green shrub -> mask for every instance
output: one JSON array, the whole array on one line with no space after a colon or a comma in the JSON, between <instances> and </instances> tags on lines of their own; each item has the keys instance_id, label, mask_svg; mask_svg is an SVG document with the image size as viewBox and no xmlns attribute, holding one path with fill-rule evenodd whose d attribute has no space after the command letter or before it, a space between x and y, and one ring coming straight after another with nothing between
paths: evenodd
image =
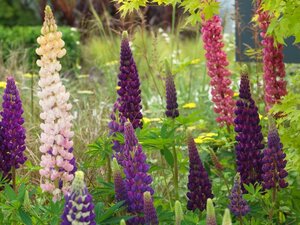
<instances>
[{"instance_id":1,"label":"green shrub","mask_svg":"<svg viewBox=\"0 0 300 225\"><path fill-rule=\"evenodd\" d=\"M21 50L28 53L28 65L34 69L38 69L35 64L37 57L35 50L38 46L36 40L40 33L41 26L24 26L6 27L0 26L0 45L4 62L6 62L10 55L10 52L16 50ZM59 29L63 34L63 39L65 42L65 47L67 51L67 55L62 59L63 69L65 70L69 70L75 66L79 59L80 55L80 50L79 45L80 35L78 31L74 28L66 27L60 27Z\"/></svg>"}]
</instances>

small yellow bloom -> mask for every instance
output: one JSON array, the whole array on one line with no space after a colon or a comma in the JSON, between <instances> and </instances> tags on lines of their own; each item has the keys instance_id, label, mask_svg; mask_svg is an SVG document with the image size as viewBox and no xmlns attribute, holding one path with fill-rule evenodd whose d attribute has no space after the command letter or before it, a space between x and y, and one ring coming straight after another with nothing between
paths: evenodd
<instances>
[{"instance_id":1,"label":"small yellow bloom","mask_svg":"<svg viewBox=\"0 0 300 225\"><path fill-rule=\"evenodd\" d=\"M144 124L150 123L151 121L149 118L143 117L143 119L142 119Z\"/></svg>"},{"instance_id":2,"label":"small yellow bloom","mask_svg":"<svg viewBox=\"0 0 300 225\"><path fill-rule=\"evenodd\" d=\"M143 117L143 122L146 124L152 122L160 122L161 120L161 118L149 118Z\"/></svg>"},{"instance_id":3,"label":"small yellow bloom","mask_svg":"<svg viewBox=\"0 0 300 225\"><path fill-rule=\"evenodd\" d=\"M191 64L197 64L202 60L199 58L195 58L197 59L193 59L191 62Z\"/></svg>"},{"instance_id":4,"label":"small yellow bloom","mask_svg":"<svg viewBox=\"0 0 300 225\"><path fill-rule=\"evenodd\" d=\"M114 89L118 90L122 87L118 86L115 86L117 87Z\"/></svg>"},{"instance_id":5,"label":"small yellow bloom","mask_svg":"<svg viewBox=\"0 0 300 225\"><path fill-rule=\"evenodd\" d=\"M238 97L239 95L239 93L238 92L234 92L234 93L233 97Z\"/></svg>"},{"instance_id":6,"label":"small yellow bloom","mask_svg":"<svg viewBox=\"0 0 300 225\"><path fill-rule=\"evenodd\" d=\"M209 137L218 136L218 134L214 133L205 133L200 136Z\"/></svg>"},{"instance_id":7,"label":"small yellow bloom","mask_svg":"<svg viewBox=\"0 0 300 225\"><path fill-rule=\"evenodd\" d=\"M195 143L200 144L204 142L203 139L198 137L199 138L196 138L194 139Z\"/></svg>"},{"instance_id":8,"label":"small yellow bloom","mask_svg":"<svg viewBox=\"0 0 300 225\"><path fill-rule=\"evenodd\" d=\"M4 81L0 81L0 88L6 88L6 82Z\"/></svg>"},{"instance_id":9,"label":"small yellow bloom","mask_svg":"<svg viewBox=\"0 0 300 225\"><path fill-rule=\"evenodd\" d=\"M191 109L196 108L196 103L192 102L190 103L185 103L187 104L183 105L183 108L187 109Z\"/></svg>"}]
</instances>

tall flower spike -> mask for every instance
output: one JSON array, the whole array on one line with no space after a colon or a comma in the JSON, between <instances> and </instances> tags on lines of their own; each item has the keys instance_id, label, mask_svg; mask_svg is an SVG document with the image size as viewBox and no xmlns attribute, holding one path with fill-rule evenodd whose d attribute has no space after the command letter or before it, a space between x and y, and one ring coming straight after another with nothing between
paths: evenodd
<instances>
[{"instance_id":1,"label":"tall flower spike","mask_svg":"<svg viewBox=\"0 0 300 225\"><path fill-rule=\"evenodd\" d=\"M263 139L263 136L261 132L261 126L259 125L260 121L257 107L254 101L251 96L250 87L250 83L248 77L248 73L247 68L248 67L244 66L241 73L241 79L239 93L239 99L236 103L236 109L235 111L236 117L234 121L235 123L236 139L237 143L235 148L236 150L236 156L237 170L241 176L241 181L243 184L247 184L251 183L254 184L261 181L261 162L262 156L261 149L265 148L262 143Z\"/></svg>"},{"instance_id":2,"label":"tall flower spike","mask_svg":"<svg viewBox=\"0 0 300 225\"><path fill-rule=\"evenodd\" d=\"M230 199L230 203L229 208L230 210L235 216L240 217L245 216L250 210L246 200L244 200L242 196L241 181L240 174L238 173L235 177L234 185L231 192Z\"/></svg>"},{"instance_id":3,"label":"tall flower spike","mask_svg":"<svg viewBox=\"0 0 300 225\"><path fill-rule=\"evenodd\" d=\"M81 171L77 171L71 187L71 192L66 197L65 207L63 212L61 225L74 225L72 224L96 225L95 218L94 209L94 205L92 201L92 197L89 193L84 182L84 173Z\"/></svg>"},{"instance_id":4,"label":"tall flower spike","mask_svg":"<svg viewBox=\"0 0 300 225\"><path fill-rule=\"evenodd\" d=\"M235 103L233 99L233 92L230 87L232 82L230 79L231 74L227 67L229 63L228 62L226 53L222 49L224 46L222 32L221 17L215 14L211 19L207 20L202 15L202 29L201 29L204 46L206 53L205 55L207 62L206 62L208 74L211 78L210 84L211 88L212 100L214 104L214 110L218 115L216 121L222 125L232 125L234 116L234 107Z\"/></svg>"},{"instance_id":5,"label":"tall flower spike","mask_svg":"<svg viewBox=\"0 0 300 225\"><path fill-rule=\"evenodd\" d=\"M39 103L42 109L40 117L43 121L40 126L42 130L40 151L43 153L40 164L42 168L40 171L41 179L41 186L42 190L52 193L54 201L61 198L61 192L67 194L70 183L73 179L76 170L75 161L73 154L73 143L71 139L74 134L71 130L72 125L71 121L72 117L70 112L72 105L68 103L70 95L66 90L59 77L59 72L61 69L61 65L58 59L63 57L66 53L64 46L64 41L61 39L62 33L58 31L53 14L49 6L46 6L45 13L45 19L41 31L42 35L36 40L41 46L35 51L41 58L37 61L37 65L41 67L39 72L40 78L38 83L40 88L38 95L40 99Z\"/></svg>"},{"instance_id":6,"label":"tall flower spike","mask_svg":"<svg viewBox=\"0 0 300 225\"><path fill-rule=\"evenodd\" d=\"M114 180L115 194L115 198L117 202L122 201L126 201L127 199L127 194L124 180L123 180L120 168L117 162L116 158L114 158L113 161L113 176Z\"/></svg>"},{"instance_id":7,"label":"tall flower spike","mask_svg":"<svg viewBox=\"0 0 300 225\"><path fill-rule=\"evenodd\" d=\"M217 225L215 211L214 206L212 200L213 199L208 198L207 201L207 211L206 209L207 213L206 220L206 225Z\"/></svg>"},{"instance_id":8,"label":"tall flower spike","mask_svg":"<svg viewBox=\"0 0 300 225\"><path fill-rule=\"evenodd\" d=\"M24 154L26 148L25 143L25 130L23 126L24 120L22 116L23 112L22 103L20 96L13 77L8 77L6 87L4 91L2 106L2 110L0 114L2 118L0 125L0 173L2 173L2 177L6 179L11 179L11 168L19 168L27 159Z\"/></svg>"},{"instance_id":9,"label":"tall flower spike","mask_svg":"<svg viewBox=\"0 0 300 225\"><path fill-rule=\"evenodd\" d=\"M212 186L207 173L202 163L195 143L193 138L192 138L191 134L188 134L188 139L187 139L189 154L189 166L188 187L189 191L187 194L188 199L187 208L189 210L195 210L198 208L202 212L206 207L206 203L208 198L213 198L212 189L211 191Z\"/></svg>"},{"instance_id":10,"label":"tall flower spike","mask_svg":"<svg viewBox=\"0 0 300 225\"><path fill-rule=\"evenodd\" d=\"M144 218L138 214L144 213L143 194L144 192L149 191L152 195L154 192L150 185L152 181L151 176L147 174L149 166L146 162L146 155L142 152L142 147L139 143L135 135L133 125L129 122L125 122L124 133L125 140L124 153L124 159L122 162L122 164L126 178L125 179L125 183L127 192L128 204L128 210L131 214L135 215L135 217L127 221L127 225L144 224Z\"/></svg>"},{"instance_id":11,"label":"tall flower spike","mask_svg":"<svg viewBox=\"0 0 300 225\"><path fill-rule=\"evenodd\" d=\"M170 70L168 66L167 67L166 86L166 109L167 107L165 114L167 117L174 118L178 117L179 115L177 100L177 96L176 89L174 81L174 76L172 75Z\"/></svg>"},{"instance_id":12,"label":"tall flower spike","mask_svg":"<svg viewBox=\"0 0 300 225\"><path fill-rule=\"evenodd\" d=\"M280 102L281 98L287 94L285 76L286 75L285 71L285 67L283 59L283 45L278 43L275 45L274 37L267 35L267 30L270 24L272 16L269 12L265 11L261 8L261 0L257 1L257 2L257 10L259 26L261 30L260 36L263 37L261 43L263 47L263 65L265 88L265 97L266 109L267 111L276 103Z\"/></svg>"},{"instance_id":13,"label":"tall flower spike","mask_svg":"<svg viewBox=\"0 0 300 225\"><path fill-rule=\"evenodd\" d=\"M224 214L222 221L222 225L232 225L231 217L229 209L226 208Z\"/></svg>"},{"instance_id":14,"label":"tall flower spike","mask_svg":"<svg viewBox=\"0 0 300 225\"><path fill-rule=\"evenodd\" d=\"M141 101L141 94L139 77L135 62L131 51L128 39L128 35L125 30L122 35L121 49L120 60L120 72L118 76L119 80L118 84L119 88L117 92L119 96L117 100L119 104L118 110L120 118L125 117L123 118L129 119L135 129L139 127L142 128L142 117L141 108L142 110Z\"/></svg>"},{"instance_id":15,"label":"tall flower spike","mask_svg":"<svg viewBox=\"0 0 300 225\"><path fill-rule=\"evenodd\" d=\"M184 218L184 216L181 203L177 200L176 199L175 206L175 225L181 225L181 222Z\"/></svg>"},{"instance_id":16,"label":"tall flower spike","mask_svg":"<svg viewBox=\"0 0 300 225\"><path fill-rule=\"evenodd\" d=\"M286 154L282 151L283 146L280 140L279 135L274 122L270 118L271 123L270 124L268 138L268 148L265 149L263 153L264 155L262 160L263 166L262 165L263 175L262 174L263 182L263 186L265 189L278 188L284 188L288 186L288 184L285 180L288 174L285 168L287 161L285 160Z\"/></svg>"},{"instance_id":17,"label":"tall flower spike","mask_svg":"<svg viewBox=\"0 0 300 225\"><path fill-rule=\"evenodd\" d=\"M145 191L143 197L144 195L144 209L145 225L159 225L158 220L155 207L154 208L152 197L150 192L149 191Z\"/></svg>"}]
</instances>

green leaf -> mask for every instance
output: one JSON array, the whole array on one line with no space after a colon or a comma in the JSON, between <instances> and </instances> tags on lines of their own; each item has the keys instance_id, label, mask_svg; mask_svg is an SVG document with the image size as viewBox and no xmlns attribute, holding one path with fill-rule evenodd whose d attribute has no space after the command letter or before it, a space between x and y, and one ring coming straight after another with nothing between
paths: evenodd
<instances>
[{"instance_id":1,"label":"green leaf","mask_svg":"<svg viewBox=\"0 0 300 225\"><path fill-rule=\"evenodd\" d=\"M30 215L27 213L21 208L19 208L18 213L19 211L19 215L21 219L25 225L32 225L32 221Z\"/></svg>"},{"instance_id":2,"label":"green leaf","mask_svg":"<svg viewBox=\"0 0 300 225\"><path fill-rule=\"evenodd\" d=\"M15 192L11 187L10 185L6 184L5 187L5 194L8 198L10 201L18 199L17 198L17 196Z\"/></svg>"},{"instance_id":3,"label":"green leaf","mask_svg":"<svg viewBox=\"0 0 300 225\"><path fill-rule=\"evenodd\" d=\"M161 152L168 164L172 167L174 166L174 158L170 150L166 148L165 147L162 151L161 149Z\"/></svg>"}]
</instances>

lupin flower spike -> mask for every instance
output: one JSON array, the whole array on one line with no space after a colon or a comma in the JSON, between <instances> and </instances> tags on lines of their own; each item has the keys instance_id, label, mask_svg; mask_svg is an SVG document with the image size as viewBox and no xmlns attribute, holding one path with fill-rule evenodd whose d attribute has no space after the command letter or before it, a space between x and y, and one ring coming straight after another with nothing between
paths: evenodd
<instances>
[{"instance_id":1,"label":"lupin flower spike","mask_svg":"<svg viewBox=\"0 0 300 225\"><path fill-rule=\"evenodd\" d=\"M224 214L222 222L222 225L232 225L231 217L229 209L226 208Z\"/></svg>"},{"instance_id":2,"label":"lupin flower spike","mask_svg":"<svg viewBox=\"0 0 300 225\"><path fill-rule=\"evenodd\" d=\"M148 225L159 225L158 220L155 207L154 208L152 197L150 192L149 191L145 191L143 195L144 196L143 201L144 199L144 210L145 224Z\"/></svg>"},{"instance_id":3,"label":"lupin flower spike","mask_svg":"<svg viewBox=\"0 0 300 225\"><path fill-rule=\"evenodd\" d=\"M237 174L235 177L234 185L231 192L230 199L230 203L229 208L230 210L235 216L240 217L245 216L250 210L246 200L243 199L241 185L241 178L239 173L237 173Z\"/></svg>"},{"instance_id":4,"label":"lupin flower spike","mask_svg":"<svg viewBox=\"0 0 300 225\"><path fill-rule=\"evenodd\" d=\"M269 127L268 142L268 147L264 150L263 154L264 154L262 161L263 165L262 167L263 175L262 174L263 182L263 186L265 189L278 188L284 188L288 186L288 183L284 179L289 175L285 169L287 162L285 159L286 155L282 150L283 146L280 140L278 132L275 123L272 118L269 118L270 123Z\"/></svg>"},{"instance_id":5,"label":"lupin flower spike","mask_svg":"<svg viewBox=\"0 0 300 225\"><path fill-rule=\"evenodd\" d=\"M234 121L235 124L236 138L237 143L235 148L236 150L236 156L237 170L241 176L241 180L242 184L254 184L261 181L261 164L262 154L261 150L265 146L262 144L263 138L261 131L260 121L258 112L258 108L255 104L255 101L252 99L250 89L250 82L248 78L248 74L247 67L243 66L241 74L241 79L239 93L239 99L236 103L236 109L235 111L236 117ZM245 191L244 187L242 191Z\"/></svg>"},{"instance_id":6,"label":"lupin flower spike","mask_svg":"<svg viewBox=\"0 0 300 225\"><path fill-rule=\"evenodd\" d=\"M281 98L287 94L285 76L286 75L285 71L285 67L283 59L283 45L279 43L275 43L274 38L268 35L267 32L269 26L272 18L272 15L268 12L263 10L261 6L261 0L257 0L257 10L259 26L261 30L260 36L263 37L261 43L263 47L263 66L265 87L264 91L265 93L265 97L266 109L267 111L276 103L280 102Z\"/></svg>"},{"instance_id":7,"label":"lupin flower spike","mask_svg":"<svg viewBox=\"0 0 300 225\"><path fill-rule=\"evenodd\" d=\"M84 173L81 171L77 171L71 187L71 191L66 197L65 207L63 212L61 225L71 225L75 224L86 225L96 225L95 218L94 209L94 205L92 201L92 197L89 193L84 182Z\"/></svg>"},{"instance_id":8,"label":"lupin flower spike","mask_svg":"<svg viewBox=\"0 0 300 225\"><path fill-rule=\"evenodd\" d=\"M21 99L13 77L8 77L6 87L4 91L2 106L2 110L0 114L2 118L0 125L0 172L3 178L9 180L12 178L11 170L19 168L27 159L24 154L26 148L25 143L26 134L25 136L25 130L23 126L24 120L22 116L23 112Z\"/></svg>"},{"instance_id":9,"label":"lupin flower spike","mask_svg":"<svg viewBox=\"0 0 300 225\"><path fill-rule=\"evenodd\" d=\"M40 116L43 121L40 126L42 130L40 151L42 152L41 163L42 169L40 170L41 180L41 186L42 190L53 194L53 201L60 199L63 193L67 195L70 183L73 179L76 170L75 159L73 155L73 142L71 139L75 133L71 131L72 123L72 117L70 112L72 105L68 102L70 95L66 90L59 77L59 72L61 69L61 65L58 59L63 57L66 53L64 46L64 41L61 39L62 33L58 31L53 14L49 6L45 7L45 19L41 31L42 35L37 40L40 46L35 52L41 57L37 62L37 66L41 67L39 72L40 78L38 83L40 88L38 95L40 99L39 103L42 109Z\"/></svg>"},{"instance_id":10,"label":"lupin flower spike","mask_svg":"<svg viewBox=\"0 0 300 225\"><path fill-rule=\"evenodd\" d=\"M174 119L175 118L179 116L178 106L177 101L177 96L175 84L174 80L174 76L172 75L168 64L166 62L166 74L167 72L166 80L166 84L165 82L166 88L166 110L165 114L166 116Z\"/></svg>"},{"instance_id":11,"label":"lupin flower spike","mask_svg":"<svg viewBox=\"0 0 300 225\"><path fill-rule=\"evenodd\" d=\"M224 47L222 32L222 28L221 19L219 15L214 15L211 19L207 20L202 15L202 29L201 29L204 46L206 52L205 56L207 61L206 63L208 72L208 74L211 78L210 84L211 88L212 100L214 104L214 110L218 115L216 121L222 125L226 125L228 126L233 124L234 114L234 107L235 103L233 97L234 92L231 90L230 86L232 82L230 78L231 74L227 67L229 64L226 54L222 48Z\"/></svg>"},{"instance_id":12,"label":"lupin flower spike","mask_svg":"<svg viewBox=\"0 0 300 225\"><path fill-rule=\"evenodd\" d=\"M181 203L177 200L176 199L175 206L175 225L181 225L181 222L184 218L184 216Z\"/></svg>"},{"instance_id":13,"label":"lupin flower spike","mask_svg":"<svg viewBox=\"0 0 300 225\"><path fill-rule=\"evenodd\" d=\"M215 211L214 206L212 200L213 199L208 198L207 201L207 207L206 205L207 211L206 209L207 213L206 220L206 225L217 225Z\"/></svg>"},{"instance_id":14,"label":"lupin flower spike","mask_svg":"<svg viewBox=\"0 0 300 225\"><path fill-rule=\"evenodd\" d=\"M127 193L125 185L125 183L122 177L121 170L117 162L116 158L114 158L113 161L113 176L114 180L115 194L115 198L117 202L122 201L126 201L127 199Z\"/></svg>"},{"instance_id":15,"label":"lupin flower spike","mask_svg":"<svg viewBox=\"0 0 300 225\"><path fill-rule=\"evenodd\" d=\"M189 192L187 193L188 201L187 205L187 209L193 211L198 208L202 212L206 207L206 203L208 198L213 198L212 189L211 191L212 186L207 173L201 161L196 145L192 136L188 133L188 139L187 139L189 154L189 167L188 186Z\"/></svg>"},{"instance_id":16,"label":"lupin flower spike","mask_svg":"<svg viewBox=\"0 0 300 225\"><path fill-rule=\"evenodd\" d=\"M124 158L121 165L123 166L125 175L125 182L127 193L128 203L128 210L131 214L135 215L135 217L127 221L127 225L144 224L144 217L138 215L141 213L144 213L143 196L143 192L149 191L152 195L154 192L150 185L152 181L151 176L147 174L149 166L146 162L146 155L142 152L142 147L139 143L135 135L134 129L132 123L126 122L124 126L124 135L125 139L124 154Z\"/></svg>"}]
</instances>

